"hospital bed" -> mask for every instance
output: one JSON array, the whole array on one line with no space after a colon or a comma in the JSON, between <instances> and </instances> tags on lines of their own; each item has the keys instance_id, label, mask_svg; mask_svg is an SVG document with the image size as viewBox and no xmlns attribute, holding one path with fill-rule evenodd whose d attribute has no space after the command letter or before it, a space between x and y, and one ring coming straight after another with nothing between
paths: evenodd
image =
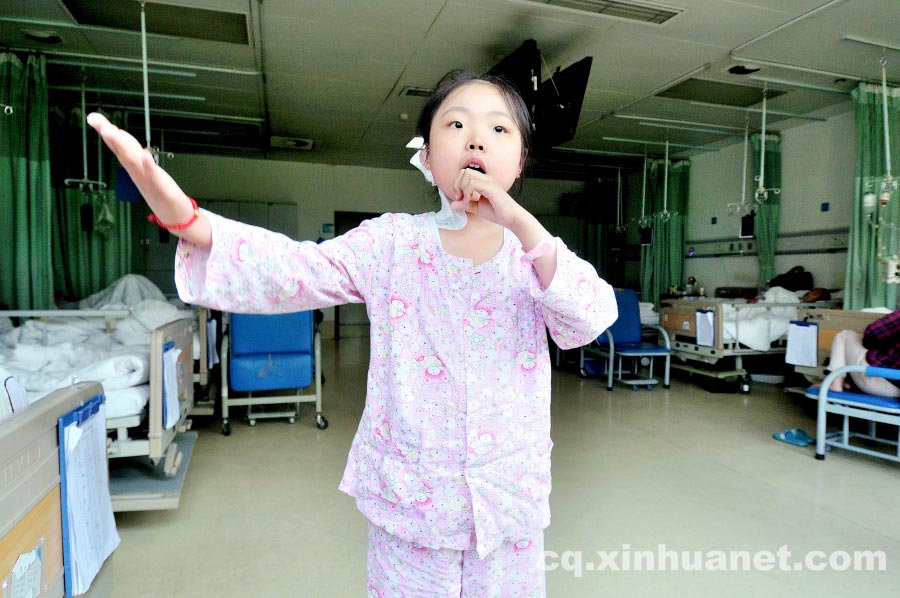
<instances>
[{"instance_id":1,"label":"hospital bed","mask_svg":"<svg viewBox=\"0 0 900 598\"><path fill-rule=\"evenodd\" d=\"M171 315L175 309L181 310L180 317L193 317L195 322L195 334L192 351L195 362L194 371L194 382L205 388L211 382L209 371L217 361L216 347L217 339L216 324L209 309L204 307L187 306L176 299L168 299L154 283L145 277L137 274L127 274L105 288L77 302L59 307L83 310L127 310L131 312L144 312L144 316L139 322L145 326L135 325L135 333L148 332L159 325L175 318ZM163 301L172 305L162 305Z\"/></svg>"},{"instance_id":2,"label":"hospital bed","mask_svg":"<svg viewBox=\"0 0 900 598\"><path fill-rule=\"evenodd\" d=\"M40 598L53 598L65 595L64 580L60 477L57 420L99 392L97 384L85 383L55 392L7 420L0 422L0 467L3 472L3 480L0 486L0 585L9 580L15 565L20 558L39 554L39 566L41 570ZM20 587L15 595L33 595Z\"/></svg>"},{"instance_id":3,"label":"hospital bed","mask_svg":"<svg viewBox=\"0 0 900 598\"><path fill-rule=\"evenodd\" d=\"M194 322L192 318L179 318L157 326L148 334L137 319L146 323L157 317L128 310L51 310L47 311L0 311L0 317L32 318L0 335L0 365L9 371L26 390L31 403L39 402L51 391L85 379L102 382L107 400L107 426L110 436L108 454L110 458L145 456L155 463L165 458L165 473L173 476L180 462L178 447L171 443L177 432L190 428L188 417L193 405L193 366L192 353ZM170 386L175 397L167 406L164 375L167 351L177 351L177 359L169 358ZM165 425L168 410L172 424Z\"/></svg>"},{"instance_id":4,"label":"hospital bed","mask_svg":"<svg viewBox=\"0 0 900 598\"><path fill-rule=\"evenodd\" d=\"M671 367L695 374L717 378L739 377L741 381L740 391L750 393L750 377L743 363L743 358L749 355L784 354L790 322L797 319L799 307L833 307L836 303L829 301L801 305L795 293L776 287L766 292L762 300L753 304L742 298L733 299L715 298L665 299L660 302L660 324L669 334L672 340L672 353L680 362L674 360Z\"/></svg>"}]
</instances>

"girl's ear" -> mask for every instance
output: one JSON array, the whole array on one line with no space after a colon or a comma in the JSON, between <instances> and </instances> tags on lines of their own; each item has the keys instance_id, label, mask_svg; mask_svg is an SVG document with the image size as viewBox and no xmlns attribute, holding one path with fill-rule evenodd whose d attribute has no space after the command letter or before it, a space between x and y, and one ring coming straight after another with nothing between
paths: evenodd
<instances>
[{"instance_id":1,"label":"girl's ear","mask_svg":"<svg viewBox=\"0 0 900 598\"><path fill-rule=\"evenodd\" d=\"M430 160L429 156L428 147L423 147L419 154L420 161L425 168L430 170Z\"/></svg>"}]
</instances>

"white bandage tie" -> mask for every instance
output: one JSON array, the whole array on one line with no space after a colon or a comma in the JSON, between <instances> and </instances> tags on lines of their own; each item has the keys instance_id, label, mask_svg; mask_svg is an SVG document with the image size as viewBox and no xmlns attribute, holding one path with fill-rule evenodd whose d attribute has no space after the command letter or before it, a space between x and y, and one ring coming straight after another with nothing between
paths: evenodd
<instances>
[{"instance_id":1,"label":"white bandage tie","mask_svg":"<svg viewBox=\"0 0 900 598\"><path fill-rule=\"evenodd\" d=\"M442 191L438 189L441 203L441 207L440 211L436 212L434 217L437 227L450 230L460 230L466 226L467 222L467 216L464 211L451 209L449 200ZM424 150L419 150L410 158L410 163L422 172L426 179L434 186L436 186L433 175L430 170L425 167L423 162L424 154Z\"/></svg>"}]
</instances>

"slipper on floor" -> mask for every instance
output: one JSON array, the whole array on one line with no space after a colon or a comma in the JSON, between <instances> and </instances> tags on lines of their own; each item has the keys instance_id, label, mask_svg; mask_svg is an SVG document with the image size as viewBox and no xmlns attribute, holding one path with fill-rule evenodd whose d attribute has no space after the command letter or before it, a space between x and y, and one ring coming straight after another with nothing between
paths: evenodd
<instances>
[{"instance_id":1,"label":"slipper on floor","mask_svg":"<svg viewBox=\"0 0 900 598\"><path fill-rule=\"evenodd\" d=\"M814 442L805 432L799 429L789 429L782 432L773 433L773 437L778 440L797 446L804 447L809 445ZM797 433L802 431L802 434Z\"/></svg>"},{"instance_id":2,"label":"slipper on floor","mask_svg":"<svg viewBox=\"0 0 900 598\"><path fill-rule=\"evenodd\" d=\"M815 444L816 439L808 434L805 430L801 428L789 430L794 433L795 437L806 442L807 445Z\"/></svg>"}]
</instances>

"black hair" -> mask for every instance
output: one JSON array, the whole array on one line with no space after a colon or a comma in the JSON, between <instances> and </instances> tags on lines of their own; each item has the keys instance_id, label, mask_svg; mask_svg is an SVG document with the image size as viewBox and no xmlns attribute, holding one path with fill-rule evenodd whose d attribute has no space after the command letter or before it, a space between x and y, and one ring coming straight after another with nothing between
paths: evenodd
<instances>
[{"instance_id":1,"label":"black hair","mask_svg":"<svg viewBox=\"0 0 900 598\"><path fill-rule=\"evenodd\" d=\"M459 70L454 70L447 73L439 82L421 110L417 124L417 134L423 138L426 148L430 141L430 134L433 120L438 109L447 97L463 86L473 82L482 82L490 84L497 88L510 110L512 117L521 137L522 143L522 151L520 163L523 173L530 153L532 133L532 123L529 109L516 88L506 79L497 75L476 73L471 71ZM519 179L520 189L524 179L524 175Z\"/></svg>"}]
</instances>

